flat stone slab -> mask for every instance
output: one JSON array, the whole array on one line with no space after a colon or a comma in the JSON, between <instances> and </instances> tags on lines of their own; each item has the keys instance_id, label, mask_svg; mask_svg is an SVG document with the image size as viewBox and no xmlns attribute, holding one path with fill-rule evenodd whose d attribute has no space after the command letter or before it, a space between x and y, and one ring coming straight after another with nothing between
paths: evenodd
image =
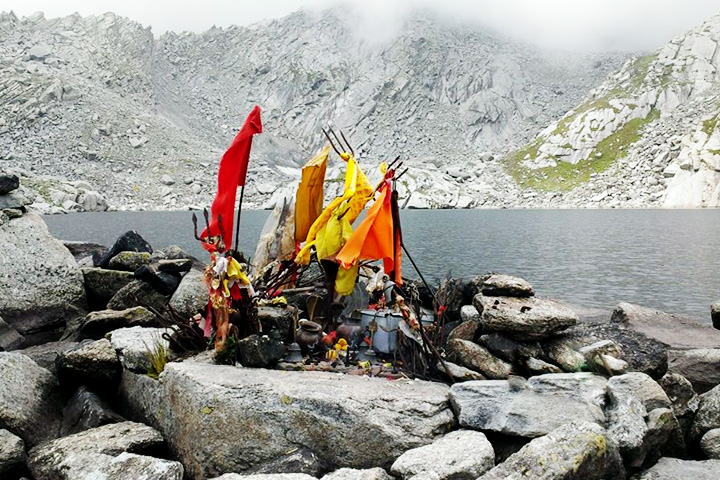
<instances>
[{"instance_id":1,"label":"flat stone slab","mask_svg":"<svg viewBox=\"0 0 720 480\"><path fill-rule=\"evenodd\" d=\"M704 480L717 480L720 470L720 460L711 460L699 461L683 460L675 458L661 458L653 467L647 470L637 477L637 480L677 480L681 479Z\"/></svg>"},{"instance_id":2,"label":"flat stone slab","mask_svg":"<svg viewBox=\"0 0 720 480\"><path fill-rule=\"evenodd\" d=\"M456 423L448 399L449 388L442 384L419 381L397 381L320 372L292 372L190 363L169 363L158 381L148 381L140 375L128 375L123 378L122 395L136 415L144 417L162 431L175 457L183 463L190 478L207 478L225 472L244 472L284 455L299 445L309 448L322 460L339 467L368 468L387 466L405 451L430 443L448 431Z\"/></svg>"}]
</instances>

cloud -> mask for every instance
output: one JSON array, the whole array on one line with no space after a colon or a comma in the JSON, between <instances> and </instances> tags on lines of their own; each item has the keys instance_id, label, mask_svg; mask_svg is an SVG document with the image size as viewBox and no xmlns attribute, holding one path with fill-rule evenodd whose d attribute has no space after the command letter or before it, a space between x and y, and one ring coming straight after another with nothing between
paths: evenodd
<instances>
[{"instance_id":1,"label":"cloud","mask_svg":"<svg viewBox=\"0 0 720 480\"><path fill-rule=\"evenodd\" d=\"M274 0L263 2L216 0L192 1L144 0L3 0L1 9L12 9L21 15L28 15L36 11L44 11L48 17L67 15L76 11L84 15L111 11L151 26L157 35L169 30L205 31L212 26L248 25L266 19L280 18L300 8L319 9L342 5L355 27L371 33L375 39L390 36L399 29L409 12L418 8L426 8L450 20L486 26L508 37L547 48L592 51L608 50L641 51L654 50L673 38L698 25L720 11L717 0L694 0L690 2L671 0L377 0Z\"/></svg>"}]
</instances>

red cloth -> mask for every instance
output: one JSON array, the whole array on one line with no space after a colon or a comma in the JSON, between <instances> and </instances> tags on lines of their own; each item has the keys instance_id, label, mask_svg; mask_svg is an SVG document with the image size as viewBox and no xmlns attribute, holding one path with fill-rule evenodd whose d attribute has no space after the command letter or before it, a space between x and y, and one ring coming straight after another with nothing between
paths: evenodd
<instances>
[{"instance_id":1,"label":"red cloth","mask_svg":"<svg viewBox=\"0 0 720 480\"><path fill-rule=\"evenodd\" d=\"M220 234L218 219L221 215L224 234L223 239L226 249L230 249L232 245L234 221L234 209L238 186L244 186L245 184L253 135L262 133L262 126L259 106L255 106L242 127L221 160L218 175L218 190L211 209L210 231L204 229L200 237L215 236Z\"/></svg>"}]
</instances>

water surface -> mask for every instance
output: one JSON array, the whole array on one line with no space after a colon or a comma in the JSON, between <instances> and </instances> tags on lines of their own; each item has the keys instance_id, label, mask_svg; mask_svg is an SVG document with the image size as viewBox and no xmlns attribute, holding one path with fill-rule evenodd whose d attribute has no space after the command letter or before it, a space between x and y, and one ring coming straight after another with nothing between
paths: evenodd
<instances>
[{"instance_id":1,"label":"water surface","mask_svg":"<svg viewBox=\"0 0 720 480\"><path fill-rule=\"evenodd\" d=\"M435 282L448 273L465 278L488 271L497 271L520 276L530 281L539 295L555 297L585 307L611 309L622 300L677 313L688 314L709 323L709 304L720 299L720 210L459 210L427 211L401 211L406 246L425 276ZM114 212L73 214L45 217L51 231L56 237L68 240L84 240L109 245L121 234L130 229L136 230L157 249L174 243L201 259L209 258L192 235L191 212ZM241 251L253 252L268 211L243 211L241 225ZM410 263L405 261L404 272L409 276L415 276Z\"/></svg>"}]
</instances>

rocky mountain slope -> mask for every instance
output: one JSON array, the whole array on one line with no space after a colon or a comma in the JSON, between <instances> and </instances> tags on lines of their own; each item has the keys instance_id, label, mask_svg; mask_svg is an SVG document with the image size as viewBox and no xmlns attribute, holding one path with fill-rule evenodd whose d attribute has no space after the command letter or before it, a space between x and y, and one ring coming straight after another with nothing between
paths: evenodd
<instances>
[{"instance_id":1,"label":"rocky mountain slope","mask_svg":"<svg viewBox=\"0 0 720 480\"><path fill-rule=\"evenodd\" d=\"M507 157L504 161L517 182L527 190L524 195L534 206L569 206L584 205L604 207L715 207L720 206L720 81L720 14L684 35L675 39L650 55L630 60L606 82L592 92L586 100L544 130L530 143Z\"/></svg>"},{"instance_id":2,"label":"rocky mountain slope","mask_svg":"<svg viewBox=\"0 0 720 480\"><path fill-rule=\"evenodd\" d=\"M498 159L511 148L520 146L578 102L625 60L621 54L586 55L546 52L505 40L473 27L447 23L426 14L415 14L392 40L379 41L363 36L339 10L319 14L301 11L279 20L246 28L212 29L202 34L170 33L157 38L141 25L109 13L101 16L46 19L40 13L21 20L11 13L0 14L0 168L24 175L23 183L31 189L25 193L46 209L83 208L68 200L69 182L83 180L104 194L112 207L122 209L165 209L207 204L213 197L218 160L254 103L262 105L265 133L256 140L245 199L253 206L270 205L274 196L293 189L301 165L324 142L319 128L329 124L343 129L355 146L369 175L380 161L401 154L411 168L402 185L406 206L429 207L513 206L525 201L512 178ZM341 177L342 166L337 158L329 175Z\"/></svg>"}]
</instances>

